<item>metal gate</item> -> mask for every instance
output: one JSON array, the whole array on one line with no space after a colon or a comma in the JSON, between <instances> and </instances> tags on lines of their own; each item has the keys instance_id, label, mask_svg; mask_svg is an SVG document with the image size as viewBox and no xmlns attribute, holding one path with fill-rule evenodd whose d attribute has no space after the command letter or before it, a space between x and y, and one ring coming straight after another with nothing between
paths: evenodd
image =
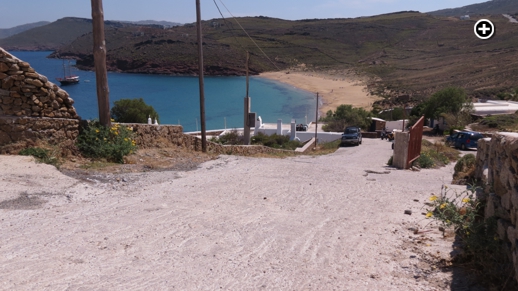
<instances>
[{"instance_id":1,"label":"metal gate","mask_svg":"<svg viewBox=\"0 0 518 291\"><path fill-rule=\"evenodd\" d=\"M412 162L420 157L423 131L424 119L423 115L412 127L409 132L409 140L407 162L406 168L410 168Z\"/></svg>"}]
</instances>

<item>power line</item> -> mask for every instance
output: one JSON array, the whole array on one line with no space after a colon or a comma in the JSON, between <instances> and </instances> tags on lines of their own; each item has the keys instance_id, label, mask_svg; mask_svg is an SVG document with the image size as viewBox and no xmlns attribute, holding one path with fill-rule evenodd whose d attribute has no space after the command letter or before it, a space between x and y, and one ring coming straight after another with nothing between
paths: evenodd
<instances>
[{"instance_id":1,"label":"power line","mask_svg":"<svg viewBox=\"0 0 518 291\"><path fill-rule=\"evenodd\" d=\"M225 23L225 24L229 23L231 27L230 31L232 35L241 48L246 51L246 49L241 43L237 37L234 33L234 29L233 24L232 22L227 22L226 18L223 15L216 1L217 0L213 0L215 5L217 8L222 18Z\"/></svg>"},{"instance_id":2,"label":"power line","mask_svg":"<svg viewBox=\"0 0 518 291\"><path fill-rule=\"evenodd\" d=\"M266 55L266 54L253 39L247 32L239 22L236 18L229 10L223 2L222 0L219 0L223 6L224 6L227 11L232 17L240 27L243 31L254 44L269 61L279 70L281 69ZM224 18L215 0L213 0L218 10L222 16Z\"/></svg>"}]
</instances>

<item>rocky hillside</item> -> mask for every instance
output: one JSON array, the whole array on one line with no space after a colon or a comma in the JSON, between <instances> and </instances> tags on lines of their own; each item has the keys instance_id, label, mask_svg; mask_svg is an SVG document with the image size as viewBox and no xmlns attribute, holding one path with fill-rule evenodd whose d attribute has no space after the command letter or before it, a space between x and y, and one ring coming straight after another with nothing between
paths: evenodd
<instances>
[{"instance_id":1,"label":"rocky hillside","mask_svg":"<svg viewBox=\"0 0 518 291\"><path fill-rule=\"evenodd\" d=\"M23 31L19 31L14 35L0 40L0 46L7 50L56 50L63 46L68 45L78 38L86 34L91 33L92 29L92 20L83 18L67 17L51 23ZM177 23L167 22L155 22L144 21L144 23L138 24L130 22L110 21L105 21L105 25L107 29L127 27L133 27L136 32L139 27L153 27L159 29L163 29L163 27L169 27Z\"/></svg>"},{"instance_id":2,"label":"rocky hillside","mask_svg":"<svg viewBox=\"0 0 518 291\"><path fill-rule=\"evenodd\" d=\"M438 11L428 12L432 15L443 16L458 16L462 15L485 14L511 14L518 13L518 1L514 0L493 0L485 2L476 4L474 4L457 8L437 10Z\"/></svg>"},{"instance_id":3,"label":"rocky hillside","mask_svg":"<svg viewBox=\"0 0 518 291\"><path fill-rule=\"evenodd\" d=\"M38 27L49 24L50 22L45 21L41 21L41 22L26 24L10 28L2 29L0 29L0 39L6 38L19 33Z\"/></svg>"},{"instance_id":4,"label":"rocky hillside","mask_svg":"<svg viewBox=\"0 0 518 291\"><path fill-rule=\"evenodd\" d=\"M55 50L65 45L69 44L83 34L90 32L92 28L91 20L78 18L63 18L49 24L25 31L4 39L0 39L0 46L7 50Z\"/></svg>"},{"instance_id":5,"label":"rocky hillside","mask_svg":"<svg viewBox=\"0 0 518 291\"><path fill-rule=\"evenodd\" d=\"M317 19L293 21L263 17L238 18L239 23L253 39L252 42L234 20L215 19L203 22L205 71L207 75L245 75L246 50L251 54L250 70L252 74L283 69L342 73L351 71L370 77L369 88L371 93L380 96L394 96L407 95L416 99L423 98L446 86L459 86L464 88L474 97L487 97L508 89L518 87L518 38L518 25L499 15L472 16L470 20L462 21L455 17L445 17L413 12L401 12L377 16L348 19ZM121 72L184 75L196 75L198 71L197 39L195 24L188 24L167 28L157 25L135 25L116 22L106 22L107 62L108 70ZM55 49L54 57L65 57L77 59L78 68L93 70L91 20L66 18L44 27L37 28L0 41L0 47L7 41L12 42L15 37L21 37L17 45L26 49ZM492 19L497 28L497 33L489 40L480 40L473 34L473 26L480 17ZM12 45L5 47L11 50L18 47Z\"/></svg>"},{"instance_id":6,"label":"rocky hillside","mask_svg":"<svg viewBox=\"0 0 518 291\"><path fill-rule=\"evenodd\" d=\"M246 50L251 52L251 73L285 69L316 71L353 71L372 77L369 88L373 94L384 96L410 95L420 98L447 86L461 86L474 96L490 94L512 87L518 87L518 60L516 56L518 47L518 26L500 15L488 16L497 26L497 33L492 39L485 41L479 39L472 33L476 17L463 22L456 18L439 17L414 12L404 12L363 18L290 21L263 17L239 18L239 22L253 38L261 50L242 32L234 21L216 19L203 22L205 71L210 75L244 75ZM196 29L194 25L188 24L183 26L166 29L126 27L106 29L108 67L112 71L192 75L197 73L197 50ZM57 55L77 57L79 66L84 69L93 69L93 57L91 53L92 34L87 34L56 51ZM269 58L264 57L262 50Z\"/></svg>"}]
</instances>

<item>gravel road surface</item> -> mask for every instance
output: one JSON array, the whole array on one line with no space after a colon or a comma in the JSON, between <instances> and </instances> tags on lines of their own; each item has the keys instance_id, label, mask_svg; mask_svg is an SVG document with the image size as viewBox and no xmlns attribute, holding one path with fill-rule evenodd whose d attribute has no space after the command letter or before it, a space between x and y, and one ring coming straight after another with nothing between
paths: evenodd
<instances>
[{"instance_id":1,"label":"gravel road surface","mask_svg":"<svg viewBox=\"0 0 518 291\"><path fill-rule=\"evenodd\" d=\"M423 204L432 193L438 193L442 185L451 182L452 166L416 172L394 169L384 166L392 153L389 142L364 138L362 146L342 147L333 154L325 156L304 156L282 159L223 156L202 164L194 171L170 171L122 174L108 177L78 179L64 175L52 166L34 163L31 157L0 156L0 290L448 290L452 284L452 274L438 269L430 261L449 258L452 242L444 240L422 215ZM414 234L412 229L428 230L423 234ZM413 215L404 215L405 210L411 210Z\"/></svg>"}]
</instances>

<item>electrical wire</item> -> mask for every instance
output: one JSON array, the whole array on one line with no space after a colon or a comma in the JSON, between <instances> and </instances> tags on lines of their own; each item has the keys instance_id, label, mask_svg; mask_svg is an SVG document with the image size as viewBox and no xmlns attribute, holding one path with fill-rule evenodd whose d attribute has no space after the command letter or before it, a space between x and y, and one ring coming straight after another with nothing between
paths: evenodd
<instances>
[{"instance_id":1,"label":"electrical wire","mask_svg":"<svg viewBox=\"0 0 518 291\"><path fill-rule=\"evenodd\" d=\"M223 6L224 6L227 11L232 17L240 27L243 31L254 44L269 61L279 70L281 69L266 55L266 54L253 39L243 27L236 18L229 10L222 0L219 0ZM224 19L219 7L216 2L216 0L213 0L218 10L223 18Z\"/></svg>"},{"instance_id":2,"label":"electrical wire","mask_svg":"<svg viewBox=\"0 0 518 291\"><path fill-rule=\"evenodd\" d=\"M236 41L243 50L247 51L246 49L241 43L235 34L234 31L233 23L226 20L226 19L223 15L216 1L217 0L213 0L213 1L219 12L222 18L225 23L225 24L229 24L231 27L230 31L232 35Z\"/></svg>"}]
</instances>

